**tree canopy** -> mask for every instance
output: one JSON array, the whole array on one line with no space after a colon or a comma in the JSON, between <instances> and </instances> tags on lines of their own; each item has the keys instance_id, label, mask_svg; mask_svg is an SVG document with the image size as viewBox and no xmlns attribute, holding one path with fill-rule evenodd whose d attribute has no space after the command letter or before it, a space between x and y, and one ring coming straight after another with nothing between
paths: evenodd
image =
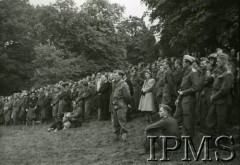
<instances>
[{"instance_id":1,"label":"tree canopy","mask_svg":"<svg viewBox=\"0 0 240 165\"><path fill-rule=\"evenodd\" d=\"M231 0L227 1L223 0L141 0L148 6L151 19L154 20L158 20L158 24L154 27L156 32L161 32L161 39L158 45L163 51L165 55L178 55L182 53L186 50L189 52L197 51L201 51L202 54L207 53L206 50L214 50L215 48L225 46L223 45L228 44L232 47L239 50L239 0Z\"/></svg>"},{"instance_id":2,"label":"tree canopy","mask_svg":"<svg viewBox=\"0 0 240 165\"><path fill-rule=\"evenodd\" d=\"M5 95L10 94L32 86L33 85L38 86L68 79L76 80L84 76L101 71L110 71L114 69L126 68L126 61L136 64L142 59L149 61L158 54L155 50L155 40L153 30L147 28L142 19L135 17L123 17L124 7L117 4L111 3L107 0L92 0L87 1L81 6L76 6L73 0L56 0L53 4L42 6L33 6L26 0L2 0L0 3L0 91L1 95Z\"/></svg>"}]
</instances>

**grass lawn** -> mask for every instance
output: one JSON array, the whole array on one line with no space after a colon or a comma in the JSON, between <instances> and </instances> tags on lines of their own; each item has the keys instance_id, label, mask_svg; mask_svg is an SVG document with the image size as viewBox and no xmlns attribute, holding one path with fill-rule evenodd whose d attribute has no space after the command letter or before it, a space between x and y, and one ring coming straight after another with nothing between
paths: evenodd
<instances>
[{"instance_id":1,"label":"grass lawn","mask_svg":"<svg viewBox=\"0 0 240 165\"><path fill-rule=\"evenodd\" d=\"M89 123L84 123L82 127L73 129L56 132L46 132L49 125L21 126L0 126L0 165L9 164L30 164L28 165L43 164L57 165L64 164L100 164L104 165L109 164L163 164L161 163L170 164L186 164L189 162L182 162L183 154L183 150L175 152L169 153L170 162L163 162L159 161L155 162L148 162L149 155L139 155L139 151L141 148L142 142L143 129L146 125L143 118L138 118L128 123L130 132L128 138L128 143L113 142L114 135L112 132L113 130L110 121L93 121ZM234 160L226 164L237 164L240 162L239 155L239 148L237 148L237 155ZM205 164L219 163L215 161L214 154L215 149L210 149L210 154L213 161ZM203 164L203 161L191 161L190 164ZM161 156L159 151L155 154L159 160ZM229 152L225 153L221 152L229 158ZM225 164L227 163L221 162L219 164Z\"/></svg>"}]
</instances>

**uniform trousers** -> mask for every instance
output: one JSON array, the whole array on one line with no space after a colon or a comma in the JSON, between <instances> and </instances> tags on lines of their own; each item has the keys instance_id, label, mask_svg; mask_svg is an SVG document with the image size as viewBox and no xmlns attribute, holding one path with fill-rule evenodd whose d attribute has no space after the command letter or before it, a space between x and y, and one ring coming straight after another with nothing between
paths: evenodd
<instances>
[{"instance_id":1,"label":"uniform trousers","mask_svg":"<svg viewBox=\"0 0 240 165\"><path fill-rule=\"evenodd\" d=\"M127 129L128 131L127 127L126 120L127 107L123 107L125 108L120 108L116 110L114 108L113 113L113 119L114 133L119 134L127 133Z\"/></svg>"},{"instance_id":2,"label":"uniform trousers","mask_svg":"<svg viewBox=\"0 0 240 165\"><path fill-rule=\"evenodd\" d=\"M174 115L174 117L176 120L178 124L183 126L182 134L185 136L189 136L194 137L195 127L195 117L196 99L195 95L190 95L186 96L183 96L179 101L179 103L177 107L176 106L176 111Z\"/></svg>"}]
</instances>

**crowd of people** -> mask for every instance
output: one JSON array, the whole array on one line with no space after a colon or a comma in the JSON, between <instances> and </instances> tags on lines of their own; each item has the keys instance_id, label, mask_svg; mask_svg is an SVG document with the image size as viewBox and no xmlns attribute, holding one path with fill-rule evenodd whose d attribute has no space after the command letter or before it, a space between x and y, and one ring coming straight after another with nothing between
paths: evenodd
<instances>
[{"instance_id":1,"label":"crowd of people","mask_svg":"<svg viewBox=\"0 0 240 165\"><path fill-rule=\"evenodd\" d=\"M194 137L194 132L197 127L211 135L215 134L220 135L227 134L227 125L231 125L231 113L234 108L233 100L239 99L239 52L232 51L228 54L219 48L216 53L211 54L207 57L200 58L186 55L182 58L159 58L151 64L139 63L137 66L131 65L124 71L118 70L111 72L99 72L86 77L76 82L70 80L66 82L61 81L55 84L45 86L38 89L24 90L20 93L15 93L10 96L0 96L0 123L6 125L29 125L54 123L47 131L64 129L81 126L81 123L94 119L99 120L111 120L113 124L116 137L125 140L128 132L127 122L131 120L131 116L140 112L145 115L145 119L148 124L153 122L152 115L159 110L160 117L164 117L173 116L170 121L170 125L176 121L177 125L182 127L182 134ZM162 124L151 126L146 129L146 133L149 133L150 128L162 128ZM174 136L178 134L175 130Z\"/></svg>"}]
</instances>

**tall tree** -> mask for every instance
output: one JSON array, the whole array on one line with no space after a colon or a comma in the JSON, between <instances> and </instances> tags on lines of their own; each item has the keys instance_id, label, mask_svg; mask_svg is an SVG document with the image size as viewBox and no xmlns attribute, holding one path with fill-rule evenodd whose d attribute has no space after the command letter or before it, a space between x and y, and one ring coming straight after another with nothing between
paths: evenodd
<instances>
[{"instance_id":1,"label":"tall tree","mask_svg":"<svg viewBox=\"0 0 240 165\"><path fill-rule=\"evenodd\" d=\"M169 52L171 53L170 49L172 49L174 54L175 55L186 50L195 51L198 49L210 49L223 46L224 44L228 43L235 48L239 49L239 45L237 44L239 41L239 14L238 0L232 0L228 1L220 0L208 0L206 1L200 0L141 0L148 5L149 9L151 9L150 16L152 20L159 20L159 23L155 27L156 31L161 32L162 36L162 40L160 41L160 45L165 52Z\"/></svg>"},{"instance_id":2,"label":"tall tree","mask_svg":"<svg viewBox=\"0 0 240 165\"><path fill-rule=\"evenodd\" d=\"M0 65L0 93L4 95L14 92L19 91L26 86L32 75L32 67L31 62L34 56L33 55L34 40L32 40L32 30L33 21L32 17L34 12L34 8L30 5L27 0L20 0L22 1L14 0L2 0L0 3Z\"/></svg>"},{"instance_id":3,"label":"tall tree","mask_svg":"<svg viewBox=\"0 0 240 165\"><path fill-rule=\"evenodd\" d=\"M130 63L135 64L136 64L143 61L144 60L146 62L150 62L156 59L156 57L158 54L155 47L156 41L154 36L154 32L152 29L148 29L145 24L145 23L142 18L141 18L130 16L130 17L121 22L118 26L119 32L120 33L125 37L125 41L127 54L127 59Z\"/></svg>"}]
</instances>

